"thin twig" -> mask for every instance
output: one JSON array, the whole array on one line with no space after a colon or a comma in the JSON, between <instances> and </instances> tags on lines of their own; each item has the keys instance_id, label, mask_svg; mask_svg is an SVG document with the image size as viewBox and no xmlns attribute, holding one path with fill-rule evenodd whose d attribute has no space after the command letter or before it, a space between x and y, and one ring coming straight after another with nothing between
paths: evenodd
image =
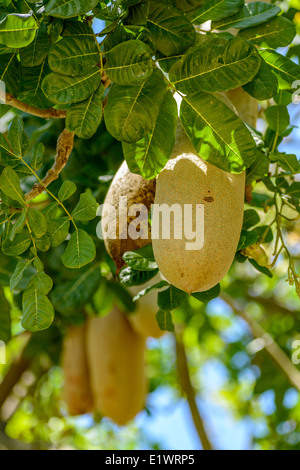
<instances>
[{"instance_id":1,"label":"thin twig","mask_svg":"<svg viewBox=\"0 0 300 470\"><path fill-rule=\"evenodd\" d=\"M208 437L204 426L203 421L198 409L195 396L195 392L191 382L188 366L187 359L182 336L180 333L177 333L175 338L176 342L176 347L177 367L179 380L182 390L186 395L187 400L189 405L194 425L199 437L203 450L212 450L213 448L211 443Z\"/></svg>"},{"instance_id":2,"label":"thin twig","mask_svg":"<svg viewBox=\"0 0 300 470\"><path fill-rule=\"evenodd\" d=\"M290 359L278 345L268 332L267 333L261 325L253 318L249 315L238 305L234 299L225 292L221 292L220 296L231 308L234 312L246 321L250 328L254 337L263 341L264 349L268 354L280 370L288 379L291 384L300 392L300 372L293 364Z\"/></svg>"},{"instance_id":3,"label":"thin twig","mask_svg":"<svg viewBox=\"0 0 300 470\"><path fill-rule=\"evenodd\" d=\"M2 90L0 90L0 101L19 110L35 116L47 119L56 118L66 118L66 110L60 110L52 108L46 109L40 109L24 103L16 98L10 93L6 93Z\"/></svg>"},{"instance_id":4,"label":"thin twig","mask_svg":"<svg viewBox=\"0 0 300 470\"><path fill-rule=\"evenodd\" d=\"M60 135L57 142L57 152L54 163L51 169L47 173L41 183L36 183L30 191L26 195L26 201L33 199L43 192L52 182L58 178L60 173L65 166L72 151L74 142L74 134L66 129L65 128Z\"/></svg>"}]
</instances>

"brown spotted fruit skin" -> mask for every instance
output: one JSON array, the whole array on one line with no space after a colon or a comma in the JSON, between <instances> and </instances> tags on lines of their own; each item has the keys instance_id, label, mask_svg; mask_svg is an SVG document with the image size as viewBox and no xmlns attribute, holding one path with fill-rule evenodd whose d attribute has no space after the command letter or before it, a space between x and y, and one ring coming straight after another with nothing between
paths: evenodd
<instances>
[{"instance_id":1,"label":"brown spotted fruit skin","mask_svg":"<svg viewBox=\"0 0 300 470\"><path fill-rule=\"evenodd\" d=\"M62 359L62 366L64 373L64 399L67 405L69 413L72 415L81 415L93 411L93 401L90 389L88 363L86 353L86 325L80 326L72 326L64 339Z\"/></svg>"},{"instance_id":2,"label":"brown spotted fruit skin","mask_svg":"<svg viewBox=\"0 0 300 470\"><path fill-rule=\"evenodd\" d=\"M198 250L186 250L186 243L190 241L184 237L184 229L182 239L174 239L173 222L171 218L171 239L164 239L160 238L152 240L155 258L162 275L174 286L188 293L205 291L216 285L227 273L233 261L241 232L243 217L243 210L245 186L245 172L238 174L230 174L205 161L197 155L183 129L178 127L176 143L170 160L157 178L155 204L165 204L169 205L178 204L183 208L183 204L192 204L194 222L196 204L204 204L204 243L202 248ZM152 233L154 233L154 221L152 221Z\"/></svg>"},{"instance_id":3,"label":"brown spotted fruit skin","mask_svg":"<svg viewBox=\"0 0 300 470\"><path fill-rule=\"evenodd\" d=\"M88 320L87 339L87 348L91 379L91 386L96 410L103 416L111 419L119 425L124 425L135 417L144 407L147 389L144 358L145 350L145 340L133 330L124 314L115 308L110 314L104 317L92 317Z\"/></svg>"},{"instance_id":4,"label":"brown spotted fruit skin","mask_svg":"<svg viewBox=\"0 0 300 470\"><path fill-rule=\"evenodd\" d=\"M117 211L117 238L115 238L115 233L109 227L114 227L114 223L106 224L105 219L102 218L102 232L104 236L104 242L107 251L116 264L118 272L124 264L122 257L125 252L135 250L145 246L151 242L151 228L148 223L148 231L143 239L141 234L139 238L134 240L128 236L127 239L122 239L118 234L127 232L128 227L131 222L135 223L136 216L130 216L124 219L119 217L119 213L120 197L127 197L128 208L135 204L143 204L149 211L154 201L155 193L156 179L146 180L139 175L131 173L125 161L124 161L115 176L111 184L105 199L104 204L112 205ZM137 226L137 231L141 229Z\"/></svg>"}]
</instances>

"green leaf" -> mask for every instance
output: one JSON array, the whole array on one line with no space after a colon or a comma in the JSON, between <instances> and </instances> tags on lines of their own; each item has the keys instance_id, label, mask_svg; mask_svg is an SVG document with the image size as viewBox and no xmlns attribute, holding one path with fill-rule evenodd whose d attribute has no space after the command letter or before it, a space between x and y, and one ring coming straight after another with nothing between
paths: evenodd
<instances>
[{"instance_id":1,"label":"green leaf","mask_svg":"<svg viewBox=\"0 0 300 470\"><path fill-rule=\"evenodd\" d=\"M11 324L10 309L10 305L5 296L4 293L3 289L1 287L0 292L0 303L1 307L0 312L0 341L3 341L4 343L8 342L11 336Z\"/></svg>"},{"instance_id":2,"label":"green leaf","mask_svg":"<svg viewBox=\"0 0 300 470\"><path fill-rule=\"evenodd\" d=\"M158 269L151 271L139 271L130 267L125 267L120 271L119 278L120 282L123 286L128 287L143 285L154 277L155 277L158 272Z\"/></svg>"},{"instance_id":3,"label":"green leaf","mask_svg":"<svg viewBox=\"0 0 300 470\"><path fill-rule=\"evenodd\" d=\"M78 203L72 212L72 215L75 220L78 220L83 222L87 222L95 218L98 206L98 204L96 200L92 194L88 193L84 193L80 195L80 199Z\"/></svg>"},{"instance_id":4,"label":"green leaf","mask_svg":"<svg viewBox=\"0 0 300 470\"><path fill-rule=\"evenodd\" d=\"M56 310L65 316L74 314L74 311L77 311L81 309L91 297L98 288L101 281L101 273L99 264L94 264L86 268L81 269L76 277L69 282L56 285L51 294L51 299Z\"/></svg>"},{"instance_id":5,"label":"green leaf","mask_svg":"<svg viewBox=\"0 0 300 470\"><path fill-rule=\"evenodd\" d=\"M124 5L129 7L139 3L141 1L139 0L123 0L123 3Z\"/></svg>"},{"instance_id":6,"label":"green leaf","mask_svg":"<svg viewBox=\"0 0 300 470\"><path fill-rule=\"evenodd\" d=\"M239 32L238 35L239 36L250 41L255 44L263 47L267 47L274 48L289 46L292 42L296 34L296 28L294 24L286 18L280 16L272 19L264 24L245 29Z\"/></svg>"},{"instance_id":7,"label":"green leaf","mask_svg":"<svg viewBox=\"0 0 300 470\"><path fill-rule=\"evenodd\" d=\"M265 178L263 181L263 182L267 189L271 192L275 192L276 190L276 186L275 186L270 178Z\"/></svg>"},{"instance_id":8,"label":"green leaf","mask_svg":"<svg viewBox=\"0 0 300 470\"><path fill-rule=\"evenodd\" d=\"M169 283L166 281L161 281L153 285L147 287L138 293L133 299L134 303L135 302L146 295L151 291L155 289L160 289L169 286Z\"/></svg>"},{"instance_id":9,"label":"green leaf","mask_svg":"<svg viewBox=\"0 0 300 470\"><path fill-rule=\"evenodd\" d=\"M110 34L106 36L104 42L103 40L104 50L106 53L116 46L127 41L133 40L137 40L141 41L146 44L151 48L152 52L155 52L155 47L152 40L150 32L148 29L142 26L130 25L118 25L116 29Z\"/></svg>"},{"instance_id":10,"label":"green leaf","mask_svg":"<svg viewBox=\"0 0 300 470\"><path fill-rule=\"evenodd\" d=\"M250 166L247 171L246 180L246 185L248 185L257 180L262 179L268 174L270 162L264 152L258 151L257 156L255 160Z\"/></svg>"},{"instance_id":11,"label":"green leaf","mask_svg":"<svg viewBox=\"0 0 300 470\"><path fill-rule=\"evenodd\" d=\"M168 56L182 53L183 52L194 43L196 34L192 24L190 22L180 11L173 7L151 2L151 8L149 9L149 13L147 27L150 31L157 50L164 55Z\"/></svg>"},{"instance_id":12,"label":"green leaf","mask_svg":"<svg viewBox=\"0 0 300 470\"><path fill-rule=\"evenodd\" d=\"M31 14L14 14L8 14L0 23L0 42L8 47L14 48L18 48L28 46L33 40L35 36L37 28L36 22L34 18Z\"/></svg>"},{"instance_id":13,"label":"green leaf","mask_svg":"<svg viewBox=\"0 0 300 470\"><path fill-rule=\"evenodd\" d=\"M259 69L261 61L255 47L250 43L239 38L234 38L228 42L226 46L217 46L213 43L209 43L191 52L173 66L170 71L170 80L175 85L177 89L186 94L193 94L197 90L202 90L210 92L217 91L222 91L236 88L247 83L253 79L257 73Z\"/></svg>"},{"instance_id":14,"label":"green leaf","mask_svg":"<svg viewBox=\"0 0 300 470\"><path fill-rule=\"evenodd\" d=\"M69 233L70 224L70 220L66 217L60 217L57 219L48 219L47 226L47 233L50 238L50 242L52 247L56 247L60 245L60 244L64 242Z\"/></svg>"},{"instance_id":15,"label":"green leaf","mask_svg":"<svg viewBox=\"0 0 300 470\"><path fill-rule=\"evenodd\" d=\"M9 256L5 256L0 250L0 284L3 286L7 286L9 285L11 276L12 276L17 264L17 259L13 258Z\"/></svg>"},{"instance_id":16,"label":"green leaf","mask_svg":"<svg viewBox=\"0 0 300 470\"><path fill-rule=\"evenodd\" d=\"M275 16L282 11L278 6L270 4L263 2L258 1L246 5L236 14L228 17L219 21L213 21L211 27L213 29L223 30L231 28L242 29L254 26L260 24L264 23Z\"/></svg>"},{"instance_id":17,"label":"green leaf","mask_svg":"<svg viewBox=\"0 0 300 470\"><path fill-rule=\"evenodd\" d=\"M292 100L293 96L291 92L292 91L284 90L279 90L275 97L274 95L274 100L276 104L282 104L287 106L288 105L292 103Z\"/></svg>"},{"instance_id":18,"label":"green leaf","mask_svg":"<svg viewBox=\"0 0 300 470\"><path fill-rule=\"evenodd\" d=\"M271 243L273 240L273 235L272 228L269 226L259 226L254 229L254 232L257 234L259 243Z\"/></svg>"},{"instance_id":19,"label":"green leaf","mask_svg":"<svg viewBox=\"0 0 300 470\"><path fill-rule=\"evenodd\" d=\"M35 256L34 261L33 259L33 263L34 267L38 270L36 271L42 271L44 270L44 266L42 262L38 256Z\"/></svg>"},{"instance_id":20,"label":"green leaf","mask_svg":"<svg viewBox=\"0 0 300 470\"><path fill-rule=\"evenodd\" d=\"M54 310L53 306L47 296L41 293L36 290L26 290L23 295L22 308L23 306L23 315L21 324L23 328L31 332L35 332L40 331L46 329L50 327L53 321L54 317Z\"/></svg>"},{"instance_id":21,"label":"green leaf","mask_svg":"<svg viewBox=\"0 0 300 470\"><path fill-rule=\"evenodd\" d=\"M171 1L176 7L177 8L185 12L189 12L191 10L197 9L199 6L199 4L205 3L203 2L207 0L171 0Z\"/></svg>"},{"instance_id":22,"label":"green leaf","mask_svg":"<svg viewBox=\"0 0 300 470\"><path fill-rule=\"evenodd\" d=\"M89 22L82 22L72 19L70 20L66 20L62 22L63 26L61 36L65 37L68 36L76 36L93 38L95 37L93 29ZM63 21L61 20L56 20L59 21Z\"/></svg>"},{"instance_id":23,"label":"green leaf","mask_svg":"<svg viewBox=\"0 0 300 470\"><path fill-rule=\"evenodd\" d=\"M77 189L76 184L70 181L66 180L61 187L58 193L58 199L62 202L68 199L75 193Z\"/></svg>"},{"instance_id":24,"label":"green leaf","mask_svg":"<svg viewBox=\"0 0 300 470\"><path fill-rule=\"evenodd\" d=\"M20 180L21 179L25 177L32 176L32 172L25 164L21 163L19 163L14 169L16 173Z\"/></svg>"},{"instance_id":25,"label":"green leaf","mask_svg":"<svg viewBox=\"0 0 300 470\"><path fill-rule=\"evenodd\" d=\"M53 44L58 40L61 35L63 36L63 30L65 26L66 28L67 20L65 23L62 19L58 18L53 18L53 19L49 28L49 39L51 44ZM77 24L80 25L80 23L76 21Z\"/></svg>"},{"instance_id":26,"label":"green leaf","mask_svg":"<svg viewBox=\"0 0 300 470\"><path fill-rule=\"evenodd\" d=\"M256 269L260 272L264 274L270 278L274 277L273 276L273 275L269 269L264 266L260 266L254 259L248 258L249 261L255 269Z\"/></svg>"},{"instance_id":27,"label":"green leaf","mask_svg":"<svg viewBox=\"0 0 300 470\"><path fill-rule=\"evenodd\" d=\"M35 144L34 145L31 150L32 157L31 158L30 165L35 172L39 169L40 169L43 163L43 157L45 149L44 145L40 142Z\"/></svg>"},{"instance_id":28,"label":"green leaf","mask_svg":"<svg viewBox=\"0 0 300 470\"><path fill-rule=\"evenodd\" d=\"M49 70L45 61L41 65L34 67L23 67L21 71L22 75L19 98L27 104L41 108L50 108L53 104L46 97L41 87L43 79L47 76Z\"/></svg>"},{"instance_id":29,"label":"green leaf","mask_svg":"<svg viewBox=\"0 0 300 470\"><path fill-rule=\"evenodd\" d=\"M48 74L44 79L42 83L42 89L47 98L55 104L65 104L78 102L86 99L90 97L92 93L94 93L100 85L101 81L100 69L97 67L93 67L84 75L73 77L52 73Z\"/></svg>"},{"instance_id":30,"label":"green leaf","mask_svg":"<svg viewBox=\"0 0 300 470\"><path fill-rule=\"evenodd\" d=\"M286 106L282 105L276 105L267 107L264 114L269 127L274 131L280 135L282 135L290 123L290 119L288 110Z\"/></svg>"},{"instance_id":31,"label":"green leaf","mask_svg":"<svg viewBox=\"0 0 300 470\"><path fill-rule=\"evenodd\" d=\"M20 162L20 158L12 154L11 149L9 144L6 140L3 134L1 132L0 137L0 164L4 166L9 165L7 166L16 167Z\"/></svg>"},{"instance_id":32,"label":"green leaf","mask_svg":"<svg viewBox=\"0 0 300 470\"><path fill-rule=\"evenodd\" d=\"M99 0L51 0L46 6L46 10L45 10L47 14L56 17L66 18L75 17L81 15L88 12L94 8L97 4Z\"/></svg>"},{"instance_id":33,"label":"green leaf","mask_svg":"<svg viewBox=\"0 0 300 470\"><path fill-rule=\"evenodd\" d=\"M149 1L147 0L141 0L141 2L128 8L128 14L126 18L126 23L139 26L141 25L144 26L147 24L147 20L149 8Z\"/></svg>"},{"instance_id":34,"label":"green leaf","mask_svg":"<svg viewBox=\"0 0 300 470\"><path fill-rule=\"evenodd\" d=\"M218 297L220 293L220 284L217 284L217 285L207 291L201 292L196 292L192 294L193 297L200 301L204 303L207 303L212 300Z\"/></svg>"},{"instance_id":35,"label":"green leaf","mask_svg":"<svg viewBox=\"0 0 300 470\"><path fill-rule=\"evenodd\" d=\"M268 49L266 50L260 50L259 52L262 57L265 61L271 68L276 75L289 85L292 85L295 80L300 80L300 66L296 64L291 60L276 52Z\"/></svg>"},{"instance_id":36,"label":"green leaf","mask_svg":"<svg viewBox=\"0 0 300 470\"><path fill-rule=\"evenodd\" d=\"M53 282L51 278L44 272L40 272L33 276L30 281L27 288L27 292L32 291L37 291L42 294L44 295L48 295L51 290L53 286Z\"/></svg>"},{"instance_id":37,"label":"green leaf","mask_svg":"<svg viewBox=\"0 0 300 470\"><path fill-rule=\"evenodd\" d=\"M12 199L18 202L24 206L26 203L24 194L20 186L19 178L14 170L10 167L6 167L3 171L0 177L0 188L2 192Z\"/></svg>"},{"instance_id":38,"label":"green leaf","mask_svg":"<svg viewBox=\"0 0 300 470\"><path fill-rule=\"evenodd\" d=\"M177 104L173 97L172 93L168 91L161 106L157 119L150 133L146 135L143 139L135 143L123 143L123 151L125 159L131 172L139 174L146 179L155 178L164 167L168 160L172 152L175 141L175 134L178 116ZM166 133L166 128L169 131Z\"/></svg>"},{"instance_id":39,"label":"green leaf","mask_svg":"<svg viewBox=\"0 0 300 470\"><path fill-rule=\"evenodd\" d=\"M300 172L300 164L296 155L292 154L278 153L274 154L270 154L270 160L273 162L277 162L279 163L281 168L287 172L291 174L296 174Z\"/></svg>"},{"instance_id":40,"label":"green leaf","mask_svg":"<svg viewBox=\"0 0 300 470\"><path fill-rule=\"evenodd\" d=\"M65 252L62 257L63 264L67 267L74 269L78 269L89 263L94 259L96 255L96 251L94 243L92 239L86 232L81 229L79 229L73 233L69 241Z\"/></svg>"},{"instance_id":41,"label":"green leaf","mask_svg":"<svg viewBox=\"0 0 300 470\"><path fill-rule=\"evenodd\" d=\"M81 37L79 36L67 36L60 41L54 44L50 49L48 58L49 66L52 71L60 74L74 76L86 74L86 71L97 66L100 59L99 52L95 42L95 38L88 36Z\"/></svg>"},{"instance_id":42,"label":"green leaf","mask_svg":"<svg viewBox=\"0 0 300 470\"><path fill-rule=\"evenodd\" d=\"M9 256L18 256L25 252L30 246L31 244L31 238L29 234L21 233L15 235L13 242L8 239L5 240L2 245L2 249L3 253Z\"/></svg>"},{"instance_id":43,"label":"green leaf","mask_svg":"<svg viewBox=\"0 0 300 470\"><path fill-rule=\"evenodd\" d=\"M195 10L190 11L187 15L191 22L198 25L203 23L209 20L213 20L215 21L220 20L238 12L242 8L244 4L244 0L208 0L199 8Z\"/></svg>"},{"instance_id":44,"label":"green leaf","mask_svg":"<svg viewBox=\"0 0 300 470\"><path fill-rule=\"evenodd\" d=\"M75 133L78 137L86 139L90 138L96 131L101 121L103 112L102 107L102 100L104 89L102 83L99 88L87 99L78 103L73 104L68 108L66 118L66 126L68 130Z\"/></svg>"},{"instance_id":45,"label":"green leaf","mask_svg":"<svg viewBox=\"0 0 300 470\"><path fill-rule=\"evenodd\" d=\"M255 244L258 240L258 235L256 231L247 231L243 230L241 233L241 235L239 243L237 250L238 251L242 249L246 248Z\"/></svg>"},{"instance_id":46,"label":"green leaf","mask_svg":"<svg viewBox=\"0 0 300 470\"><path fill-rule=\"evenodd\" d=\"M12 54L6 54L0 55L0 80L4 82L6 87L6 92L11 93L15 96L17 96L19 91L20 79L20 64L17 58L17 51Z\"/></svg>"},{"instance_id":47,"label":"green leaf","mask_svg":"<svg viewBox=\"0 0 300 470\"><path fill-rule=\"evenodd\" d=\"M174 331L174 325L172 320L172 316L170 312L169 311L165 311L159 310L157 314L156 315L156 319L160 329L163 331L175 332Z\"/></svg>"},{"instance_id":48,"label":"green leaf","mask_svg":"<svg viewBox=\"0 0 300 470\"><path fill-rule=\"evenodd\" d=\"M118 19L118 15L115 15L115 18L111 20L114 21L111 23L103 29L101 31L99 34L99 36L104 36L109 34L114 31L117 26L119 21Z\"/></svg>"},{"instance_id":49,"label":"green leaf","mask_svg":"<svg viewBox=\"0 0 300 470\"><path fill-rule=\"evenodd\" d=\"M13 291L18 285L22 279L24 273L31 265L33 260L27 259L23 260L19 260L17 265L13 274L10 279L10 290Z\"/></svg>"},{"instance_id":50,"label":"green leaf","mask_svg":"<svg viewBox=\"0 0 300 470\"><path fill-rule=\"evenodd\" d=\"M286 192L287 192L287 194L296 198L300 198L300 182L293 182L289 187Z\"/></svg>"},{"instance_id":51,"label":"green leaf","mask_svg":"<svg viewBox=\"0 0 300 470\"><path fill-rule=\"evenodd\" d=\"M139 141L142 138L153 128L166 92L167 88L163 75L159 70L155 70L148 80L139 86L126 87L122 87L118 85L113 85L110 91L107 104L104 111L104 117L106 126L108 131L112 136L121 141L130 143Z\"/></svg>"},{"instance_id":52,"label":"green leaf","mask_svg":"<svg viewBox=\"0 0 300 470\"><path fill-rule=\"evenodd\" d=\"M51 220L55 219L57 215L58 204L57 202L53 202L48 205L42 211L48 223Z\"/></svg>"},{"instance_id":53,"label":"green leaf","mask_svg":"<svg viewBox=\"0 0 300 470\"><path fill-rule=\"evenodd\" d=\"M267 65L265 61L262 61L261 66L257 74L251 82L243 86L244 90L256 99L261 101L263 100L267 100L271 98L277 94L278 88L278 81L275 74L273 73L271 68Z\"/></svg>"},{"instance_id":54,"label":"green leaf","mask_svg":"<svg viewBox=\"0 0 300 470\"><path fill-rule=\"evenodd\" d=\"M128 266L139 271L152 271L157 269L157 265L155 261L152 246L153 245L149 244L144 247L134 251L129 251L123 254L123 259Z\"/></svg>"},{"instance_id":55,"label":"green leaf","mask_svg":"<svg viewBox=\"0 0 300 470\"><path fill-rule=\"evenodd\" d=\"M36 34L34 39L31 44L26 47L21 49L19 53L22 66L29 67L37 66L41 64L46 58L48 54L49 48L49 41L47 31L47 26L43 22L39 27Z\"/></svg>"},{"instance_id":56,"label":"green leaf","mask_svg":"<svg viewBox=\"0 0 300 470\"><path fill-rule=\"evenodd\" d=\"M137 85L143 82L152 74L153 70L152 57L153 53L149 46L141 41L137 40L130 40L116 46L106 53L106 57L107 61L105 65L105 69L109 77L113 82L123 86L127 85L132 86Z\"/></svg>"},{"instance_id":57,"label":"green leaf","mask_svg":"<svg viewBox=\"0 0 300 470\"><path fill-rule=\"evenodd\" d=\"M43 237L37 238L36 237L35 242L37 250L44 252L48 251L50 249L51 245L50 238L46 235L41 236Z\"/></svg>"},{"instance_id":58,"label":"green leaf","mask_svg":"<svg viewBox=\"0 0 300 470\"><path fill-rule=\"evenodd\" d=\"M193 145L196 150L201 157L225 171L235 173L239 173L248 167L254 161L256 154L256 148L255 143L250 133L245 125L236 114L227 107L224 103L214 96L207 93L200 92L184 98L181 106L180 115L183 126Z\"/></svg>"},{"instance_id":59,"label":"green leaf","mask_svg":"<svg viewBox=\"0 0 300 470\"><path fill-rule=\"evenodd\" d=\"M27 135L24 131L23 121L19 116L15 116L10 126L8 133L8 138L12 150L17 156L22 157L24 156L28 148L29 144L29 140Z\"/></svg>"},{"instance_id":60,"label":"green leaf","mask_svg":"<svg viewBox=\"0 0 300 470\"><path fill-rule=\"evenodd\" d=\"M260 222L260 218L257 212L253 209L249 209L244 212L243 228L241 229L246 230L252 227Z\"/></svg>"},{"instance_id":61,"label":"green leaf","mask_svg":"<svg viewBox=\"0 0 300 470\"><path fill-rule=\"evenodd\" d=\"M157 54L156 61L163 72L169 73L173 65L183 58L184 57L185 56L182 54L177 55L168 57L160 57Z\"/></svg>"},{"instance_id":62,"label":"green leaf","mask_svg":"<svg viewBox=\"0 0 300 470\"><path fill-rule=\"evenodd\" d=\"M27 212L28 223L30 227L30 228L36 237L40 238L41 237L45 234L47 229L47 225L46 220L43 214L36 209L30 208L29 208Z\"/></svg>"},{"instance_id":63,"label":"green leaf","mask_svg":"<svg viewBox=\"0 0 300 470\"><path fill-rule=\"evenodd\" d=\"M26 214L26 209L24 209L18 214L20 214L18 219L14 221L14 222L11 228L10 234L9 238L11 242L12 240L13 242L16 232L23 228L25 224L26 218L27 212Z\"/></svg>"},{"instance_id":64,"label":"green leaf","mask_svg":"<svg viewBox=\"0 0 300 470\"><path fill-rule=\"evenodd\" d=\"M169 312L181 306L184 301L188 296L185 292L184 292L171 285L166 289L163 291L158 293L158 298L157 302L160 309L161 310L165 312Z\"/></svg>"},{"instance_id":65,"label":"green leaf","mask_svg":"<svg viewBox=\"0 0 300 470\"><path fill-rule=\"evenodd\" d=\"M9 105L2 104L0 100L0 118L1 118L11 110L9 109L11 109Z\"/></svg>"}]
</instances>

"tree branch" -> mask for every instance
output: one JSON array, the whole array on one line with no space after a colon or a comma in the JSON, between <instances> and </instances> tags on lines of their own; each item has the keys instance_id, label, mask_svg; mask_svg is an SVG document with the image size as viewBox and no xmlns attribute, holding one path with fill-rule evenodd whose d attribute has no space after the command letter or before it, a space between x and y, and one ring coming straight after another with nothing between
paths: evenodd
<instances>
[{"instance_id":1,"label":"tree branch","mask_svg":"<svg viewBox=\"0 0 300 470\"><path fill-rule=\"evenodd\" d=\"M186 396L190 409L193 421L201 443L203 450L212 450L213 448L211 443L208 437L200 414L197 405L195 396L195 392L192 385L189 373L187 359L182 337L181 333L177 333L175 337L176 345L177 366L178 374L179 381L182 389Z\"/></svg>"},{"instance_id":2,"label":"tree branch","mask_svg":"<svg viewBox=\"0 0 300 470\"><path fill-rule=\"evenodd\" d=\"M6 93L2 90L0 90L0 101L19 110L35 116L47 119L56 118L66 118L66 110L60 110L52 108L46 109L40 109L24 103L16 98L10 93Z\"/></svg>"},{"instance_id":3,"label":"tree branch","mask_svg":"<svg viewBox=\"0 0 300 470\"><path fill-rule=\"evenodd\" d=\"M293 364L290 359L278 345L268 332L267 333L259 323L238 306L234 299L230 297L227 293L221 292L220 296L230 307L234 312L246 321L250 328L254 337L263 340L264 348L273 361L280 370L288 379L291 384L300 392L300 372Z\"/></svg>"},{"instance_id":4,"label":"tree branch","mask_svg":"<svg viewBox=\"0 0 300 470\"><path fill-rule=\"evenodd\" d=\"M249 295L249 293L246 297L249 301L258 303L259 304L267 310L270 314L281 313L287 315L291 315L295 317L298 317L299 313L299 311L294 311L289 309L283 305L277 302L277 300L273 297L266 297Z\"/></svg>"},{"instance_id":5,"label":"tree branch","mask_svg":"<svg viewBox=\"0 0 300 470\"><path fill-rule=\"evenodd\" d=\"M40 118L48 119L57 118L55 119L65 118L67 112L66 110L62 110L51 108L45 109L41 109L27 104L14 97L11 93L7 93L0 89L0 102L19 110ZM110 86L111 82L107 77L106 73L103 73L102 78L102 82L106 90Z\"/></svg>"},{"instance_id":6,"label":"tree branch","mask_svg":"<svg viewBox=\"0 0 300 470\"><path fill-rule=\"evenodd\" d=\"M74 142L74 133L70 132L65 128L60 135L57 142L57 152L54 163L52 167L47 173L41 183L36 183L30 191L26 195L26 200L27 202L36 197L44 191L52 182L58 178L60 173L63 169L67 163L69 157L72 151Z\"/></svg>"},{"instance_id":7,"label":"tree branch","mask_svg":"<svg viewBox=\"0 0 300 470\"><path fill-rule=\"evenodd\" d=\"M28 368L30 364L30 360L27 356L27 348L30 337L28 334L28 339L20 355L15 360L10 367L3 380L0 386L0 411L8 396L10 395L13 388L19 381L22 375Z\"/></svg>"}]
</instances>

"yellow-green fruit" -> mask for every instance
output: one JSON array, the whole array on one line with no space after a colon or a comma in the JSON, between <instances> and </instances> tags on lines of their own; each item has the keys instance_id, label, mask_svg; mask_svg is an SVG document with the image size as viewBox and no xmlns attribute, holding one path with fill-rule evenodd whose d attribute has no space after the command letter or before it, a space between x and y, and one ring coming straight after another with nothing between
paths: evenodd
<instances>
[{"instance_id":1,"label":"yellow-green fruit","mask_svg":"<svg viewBox=\"0 0 300 470\"><path fill-rule=\"evenodd\" d=\"M102 216L102 232L104 239L106 249L116 264L118 272L124 263L122 257L125 252L135 250L143 247L151 242L151 233L150 226L148 222L148 214L144 210L144 220L147 223L140 223L141 219L138 214L121 216L125 207L124 200L119 198L127 198L127 208L138 209L138 205L144 205L148 212L154 201L156 180L146 180L136 174L131 173L125 161L124 161L114 178L108 191L104 204L115 208L116 212L109 211L104 208ZM139 238L135 239L128 235L128 229L131 223L131 229L139 232ZM127 234L127 238L121 238L125 235ZM114 218L116 214L116 225Z\"/></svg>"},{"instance_id":2,"label":"yellow-green fruit","mask_svg":"<svg viewBox=\"0 0 300 470\"><path fill-rule=\"evenodd\" d=\"M157 297L158 291L154 289L144 296L140 298L137 302L137 307L135 311L128 316L129 321L136 332L146 338L148 337L159 338L167 332L161 330L158 325L156 318L156 315L158 311L157 301ZM133 287L129 288L130 293L134 296L138 294L142 290L147 287L155 284L161 281L162 277L158 274L151 282L141 286Z\"/></svg>"},{"instance_id":3,"label":"yellow-green fruit","mask_svg":"<svg viewBox=\"0 0 300 470\"><path fill-rule=\"evenodd\" d=\"M124 425L135 417L144 407L147 389L144 360L145 348L145 340L133 330L125 315L115 308L110 314L104 317L94 317L89 319L87 333L87 349L91 381L90 381L96 410L102 415L111 419L119 425Z\"/></svg>"},{"instance_id":4,"label":"yellow-green fruit","mask_svg":"<svg viewBox=\"0 0 300 470\"><path fill-rule=\"evenodd\" d=\"M208 290L217 284L227 273L234 258L240 235L243 218L243 209L245 185L245 172L238 174L230 174L205 161L197 155L183 129L178 127L176 142L171 158L157 179L155 205L166 204L168 208L175 204L177 212L181 210L182 219L176 217L177 240L174 236L174 218L171 216L170 237L164 240L159 230L158 218L152 219L152 240L155 259L162 274L171 284L184 291L189 293ZM187 238L188 232L184 224L192 222L192 231L196 231L197 239L193 240ZM200 216L196 225L196 207L197 203L204 211L204 217ZM192 217L188 215L188 208L192 208ZM165 224L168 218L166 214L162 217ZM201 235L205 234L202 246ZM204 220L204 228L200 223Z\"/></svg>"},{"instance_id":5,"label":"yellow-green fruit","mask_svg":"<svg viewBox=\"0 0 300 470\"><path fill-rule=\"evenodd\" d=\"M88 366L86 352L86 325L76 326L71 327L64 340L62 358L62 366L64 373L64 396L70 415L79 415L84 414L93 410L93 401L90 389Z\"/></svg>"}]
</instances>

